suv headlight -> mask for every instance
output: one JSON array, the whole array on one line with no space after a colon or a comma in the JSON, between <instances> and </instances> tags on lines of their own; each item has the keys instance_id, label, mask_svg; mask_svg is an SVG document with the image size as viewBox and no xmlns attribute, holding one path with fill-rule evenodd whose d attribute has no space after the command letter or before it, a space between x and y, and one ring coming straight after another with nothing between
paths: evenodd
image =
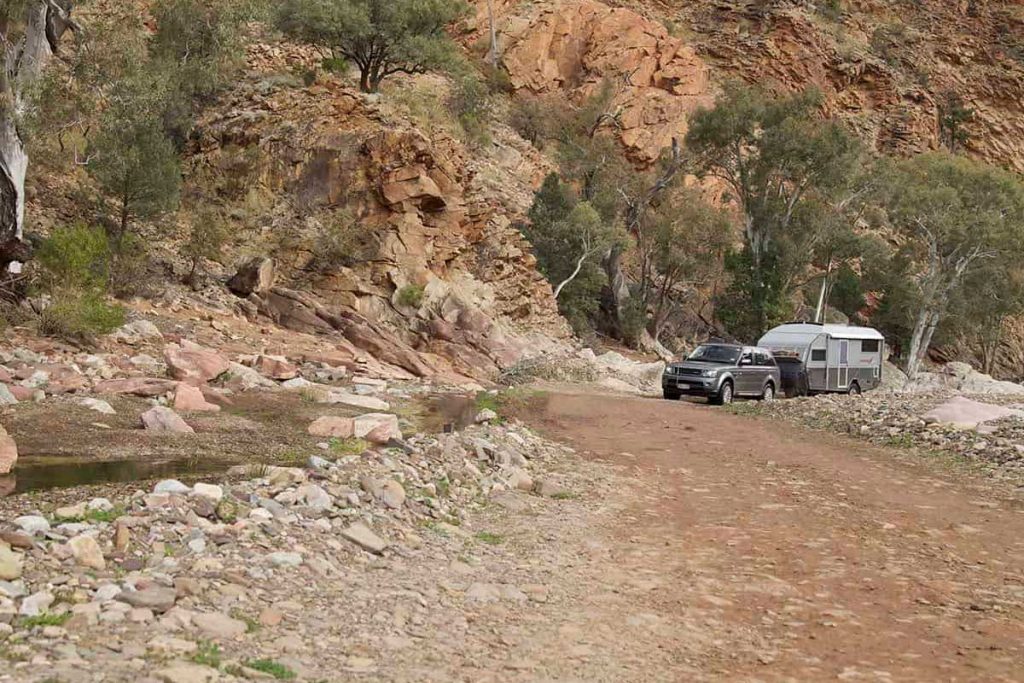
<instances>
[{"instance_id":1,"label":"suv headlight","mask_svg":"<svg viewBox=\"0 0 1024 683\"><path fill-rule=\"evenodd\" d=\"M719 371L716 369L706 369L701 372L702 377L716 377Z\"/></svg>"}]
</instances>

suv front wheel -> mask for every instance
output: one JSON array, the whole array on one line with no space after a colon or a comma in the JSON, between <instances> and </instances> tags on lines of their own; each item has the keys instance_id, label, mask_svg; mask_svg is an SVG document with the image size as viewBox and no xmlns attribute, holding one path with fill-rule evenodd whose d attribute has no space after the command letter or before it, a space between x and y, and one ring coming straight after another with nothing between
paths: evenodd
<instances>
[{"instance_id":1,"label":"suv front wheel","mask_svg":"<svg viewBox=\"0 0 1024 683\"><path fill-rule=\"evenodd\" d=\"M712 397L711 402L716 405L725 405L733 403L734 393L733 382L726 380L716 396Z\"/></svg>"}]
</instances>

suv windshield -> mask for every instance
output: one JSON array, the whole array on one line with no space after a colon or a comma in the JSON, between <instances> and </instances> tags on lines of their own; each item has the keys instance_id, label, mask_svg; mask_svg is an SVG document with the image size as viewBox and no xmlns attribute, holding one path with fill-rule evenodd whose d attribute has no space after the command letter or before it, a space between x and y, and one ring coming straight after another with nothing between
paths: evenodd
<instances>
[{"instance_id":1,"label":"suv windshield","mask_svg":"<svg viewBox=\"0 0 1024 683\"><path fill-rule=\"evenodd\" d=\"M729 364L735 364L740 357L741 349L736 347L720 345L701 345L688 356L687 360L706 362Z\"/></svg>"}]
</instances>

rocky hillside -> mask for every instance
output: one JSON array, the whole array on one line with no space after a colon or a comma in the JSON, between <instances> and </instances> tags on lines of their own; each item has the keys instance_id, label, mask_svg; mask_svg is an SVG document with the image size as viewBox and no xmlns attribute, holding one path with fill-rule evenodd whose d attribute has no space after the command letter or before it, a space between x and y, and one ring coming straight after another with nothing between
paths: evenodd
<instances>
[{"instance_id":1,"label":"rocky hillside","mask_svg":"<svg viewBox=\"0 0 1024 683\"><path fill-rule=\"evenodd\" d=\"M789 91L815 85L827 95L827 114L841 117L881 151L902 154L938 147L938 107L944 92L956 92L975 113L966 145L971 154L1002 166L1024 171L1024 120L1021 109L1024 76L1024 9L1011 1L881 0L845 0L833 3L804 0L712 0L603 3L592 0L557 0L543 3L495 3L504 61L516 88L537 93L560 89L575 97L589 94L604 77L619 81L623 142L640 158L651 159L674 135L685 132L685 113L712 98L715 85L736 78ZM477 3L478 40L486 40L486 3Z\"/></svg>"}]
</instances>

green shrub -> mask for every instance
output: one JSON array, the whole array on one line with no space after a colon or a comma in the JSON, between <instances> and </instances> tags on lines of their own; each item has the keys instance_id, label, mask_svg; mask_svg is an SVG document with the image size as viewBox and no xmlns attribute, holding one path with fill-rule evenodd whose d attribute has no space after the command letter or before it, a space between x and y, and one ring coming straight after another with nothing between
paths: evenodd
<instances>
[{"instance_id":1,"label":"green shrub","mask_svg":"<svg viewBox=\"0 0 1024 683\"><path fill-rule=\"evenodd\" d=\"M487 84L474 75L470 75L462 78L457 82L449 97L448 106L452 113L456 118L468 142L480 145L487 145L490 141L489 125L493 116L493 103L491 93Z\"/></svg>"},{"instance_id":2,"label":"green shrub","mask_svg":"<svg viewBox=\"0 0 1024 683\"><path fill-rule=\"evenodd\" d=\"M323 59L321 63L321 68L328 73L345 74L349 68L349 64L346 59L339 57L329 57Z\"/></svg>"},{"instance_id":3,"label":"green shrub","mask_svg":"<svg viewBox=\"0 0 1024 683\"><path fill-rule=\"evenodd\" d=\"M407 285L398 290L397 295L397 302L400 306L409 308L418 309L422 303L424 296L424 287L416 285Z\"/></svg>"},{"instance_id":4,"label":"green shrub","mask_svg":"<svg viewBox=\"0 0 1024 683\"><path fill-rule=\"evenodd\" d=\"M97 335L108 334L124 324L125 320L124 308L108 304L98 292L79 292L64 290L54 293L52 303L41 313L37 325L41 334L74 342L91 343Z\"/></svg>"},{"instance_id":5,"label":"green shrub","mask_svg":"<svg viewBox=\"0 0 1024 683\"><path fill-rule=\"evenodd\" d=\"M110 248L107 236L103 230L80 224L58 228L40 246L36 255L37 262L45 269L42 278L44 286L51 289L88 290L105 288L109 276Z\"/></svg>"}]
</instances>

